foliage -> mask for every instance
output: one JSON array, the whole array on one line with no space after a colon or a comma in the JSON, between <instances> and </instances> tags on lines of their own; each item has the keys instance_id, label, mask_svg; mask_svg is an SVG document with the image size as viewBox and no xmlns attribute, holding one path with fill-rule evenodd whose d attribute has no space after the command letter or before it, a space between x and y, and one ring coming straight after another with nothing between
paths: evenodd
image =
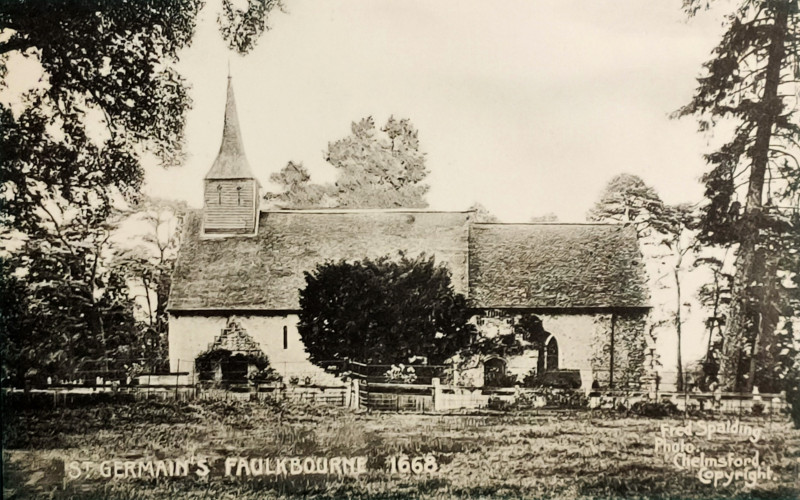
<instances>
[{"instance_id":1,"label":"foliage","mask_svg":"<svg viewBox=\"0 0 800 500\"><path fill-rule=\"evenodd\" d=\"M536 215L532 216L529 220L530 223L553 223L558 222L558 215L552 212L548 212L541 215Z\"/></svg>"},{"instance_id":2,"label":"foliage","mask_svg":"<svg viewBox=\"0 0 800 500\"><path fill-rule=\"evenodd\" d=\"M247 54L252 50L265 31L269 29L267 22L270 12L276 7L283 10L282 0L247 0L247 6L244 10L236 7L233 0L222 0L222 10L217 20L222 37L228 44L230 49L242 54Z\"/></svg>"},{"instance_id":3,"label":"foliage","mask_svg":"<svg viewBox=\"0 0 800 500\"><path fill-rule=\"evenodd\" d=\"M593 337L592 355L591 359L592 367L598 378L598 382L605 386L610 386L612 381L611 366L612 346L614 359L613 370L613 387L624 387L628 385L640 383L646 367L647 349L647 317L643 314L632 313L628 314L616 313L614 319L610 315L598 316L594 321L600 324L595 327L604 333ZM614 345L611 344L611 337L612 322L614 330Z\"/></svg>"},{"instance_id":4,"label":"foliage","mask_svg":"<svg viewBox=\"0 0 800 500\"><path fill-rule=\"evenodd\" d=\"M312 362L319 364L325 361L348 358L370 364L385 364L406 363L414 356L425 356L433 364L440 364L468 343L474 337L474 328L468 322L470 314L464 296L453 292L449 270L444 264L436 265L433 259L421 255L413 259L401 255L399 261L384 257L375 260L328 262L318 265L314 271L305 273L305 287L300 290L300 311L298 329Z\"/></svg>"},{"instance_id":5,"label":"foliage","mask_svg":"<svg viewBox=\"0 0 800 500\"><path fill-rule=\"evenodd\" d=\"M113 266L109 258L109 238L118 221L117 211L123 202L136 202L143 179L142 158L151 154L166 166L181 163L185 116L192 103L185 82L176 69L179 52L190 44L203 0L143 0L129 3L115 0L10 0L0 2L0 89L9 105L0 104L0 197L3 201L0 229L4 237L25 243L12 257L15 279L4 280L3 286L17 289L18 302L4 301L2 335L4 340L3 375L17 382L49 376L59 379L106 374L136 365L140 357L157 358L164 356L169 265L167 256L158 265L137 254L120 258L131 266ZM242 15L227 1L222 5L231 23L221 23L222 35L245 53L264 30L262 22L275 2L258 2ZM155 292L157 304L145 329L136 320L126 284L133 274ZM17 96L4 79L19 67L24 57L42 72L37 83ZM171 243L158 249L167 252Z\"/></svg>"},{"instance_id":6,"label":"foliage","mask_svg":"<svg viewBox=\"0 0 800 500\"><path fill-rule=\"evenodd\" d=\"M392 365L390 369L386 371L385 376L386 381L390 383L396 383L413 384L417 379L416 371L413 366L407 366L402 363L398 365Z\"/></svg>"},{"instance_id":7,"label":"foliage","mask_svg":"<svg viewBox=\"0 0 800 500\"><path fill-rule=\"evenodd\" d=\"M254 382L281 382L282 378L270 365L269 357L262 352L232 352L226 349L218 348L212 348L198 355L195 360L195 368L200 374L202 379L211 379L215 370L219 367L231 366L237 368L237 372L243 373L248 380ZM255 367L255 371L249 372L249 366Z\"/></svg>"},{"instance_id":8,"label":"foliage","mask_svg":"<svg viewBox=\"0 0 800 500\"><path fill-rule=\"evenodd\" d=\"M468 210L475 212L474 218L474 222L479 223L496 223L500 222L498 218L493 214L485 207L481 204L476 202L471 205Z\"/></svg>"},{"instance_id":9,"label":"foliage","mask_svg":"<svg viewBox=\"0 0 800 500\"><path fill-rule=\"evenodd\" d=\"M704 157L711 168L703 177L706 202L702 209L699 237L706 243L736 246L736 271L733 287L733 297L723 350L721 371L724 385L733 390L751 390L755 383L761 343L774 336L775 320L761 321L775 316L774 311L780 308L780 294L771 293L777 272L784 270L770 247L770 234L778 237L798 231L789 219L800 204L800 163L797 156L800 128L795 117L798 86L797 69L800 65L798 53L800 11L796 0L742 0L727 19L725 32L712 57L705 65L694 98L675 115L697 117L701 131L710 131L722 122L726 129L733 125L732 138L718 149ZM691 16L706 3L698 0L685 0L685 8Z\"/></svg>"},{"instance_id":10,"label":"foliage","mask_svg":"<svg viewBox=\"0 0 800 500\"><path fill-rule=\"evenodd\" d=\"M800 367L796 366L789 372L786 378L786 397L789 408L790 417L794 425L795 429L800 429Z\"/></svg>"},{"instance_id":11,"label":"foliage","mask_svg":"<svg viewBox=\"0 0 800 500\"><path fill-rule=\"evenodd\" d=\"M255 383L263 383L267 384L278 383L283 383L283 377L270 365L248 374L248 381Z\"/></svg>"},{"instance_id":12,"label":"foliage","mask_svg":"<svg viewBox=\"0 0 800 500\"><path fill-rule=\"evenodd\" d=\"M667 216L668 209L654 189L646 184L640 177L630 174L623 173L612 178L606 186L600 198L586 216L589 221L614 222L632 225L635 229L639 237L650 236L653 232L667 234L670 228Z\"/></svg>"},{"instance_id":13,"label":"foliage","mask_svg":"<svg viewBox=\"0 0 800 500\"><path fill-rule=\"evenodd\" d=\"M333 185L322 185L311 183L307 170L299 163L290 162L279 173L271 175L270 180L283 188L279 193L266 193L265 199L282 208L317 208L321 207L358 208L423 208L428 205L424 198L429 188L423 181L428 173L425 163L425 155L419 148L418 132L408 119L396 119L391 116L379 131L373 119L368 117L351 124L351 135L328 144L324 159L337 169L337 179Z\"/></svg>"},{"instance_id":14,"label":"foliage","mask_svg":"<svg viewBox=\"0 0 800 500\"><path fill-rule=\"evenodd\" d=\"M28 380L40 383L47 377L52 377L54 381L113 376L113 372L122 372L135 361L149 354L147 342L135 317L124 276L108 266L104 256L108 251L113 223L97 223L95 212L87 210L46 231L35 234L9 262L6 271L14 276L5 285L15 287L18 301L3 304L11 310L1 314L9 320L3 325L3 335L9 337L9 354L4 369L16 386Z\"/></svg>"},{"instance_id":15,"label":"foliage","mask_svg":"<svg viewBox=\"0 0 800 500\"><path fill-rule=\"evenodd\" d=\"M589 401L584 391L571 388L537 387L532 391L523 391L517 397L514 403L514 408L522 410L527 409L537 408L542 406L541 400L544 399L544 406L553 407L563 409L574 409L587 408Z\"/></svg>"},{"instance_id":16,"label":"foliage","mask_svg":"<svg viewBox=\"0 0 800 500\"><path fill-rule=\"evenodd\" d=\"M679 413L676 405L670 401L660 401L656 402L644 401L636 401L631 407L630 412L643 417L654 418L663 418L673 416Z\"/></svg>"},{"instance_id":17,"label":"foliage","mask_svg":"<svg viewBox=\"0 0 800 500\"><path fill-rule=\"evenodd\" d=\"M270 181L283 189L280 193L266 193L265 199L283 208L319 208L335 206L336 202L331 192L331 186L315 184L310 182L310 175L302 163L297 163L289 161L285 167L278 172L270 175Z\"/></svg>"},{"instance_id":18,"label":"foliage","mask_svg":"<svg viewBox=\"0 0 800 500\"><path fill-rule=\"evenodd\" d=\"M144 197L126 216L120 225L122 230L129 229L125 226L141 227L133 237L129 237L126 241L117 243L113 257L113 265L116 271L127 277L129 286L140 293L139 297L143 299L146 316L144 327L147 336L152 344L152 353L156 358L167 359L167 343L168 321L167 305L171 284L171 278L177 256L181 229L186 208L185 203Z\"/></svg>"},{"instance_id":19,"label":"foliage","mask_svg":"<svg viewBox=\"0 0 800 500\"><path fill-rule=\"evenodd\" d=\"M696 267L701 266L711 271L712 281L702 285L697 293L700 303L709 313L704 322L708 336L708 343L702 367L703 371L702 379L700 383L701 388L706 388L713 382L718 382L720 365L721 347L731 299L731 291L733 276L725 271L725 261L714 257L701 257L694 261Z\"/></svg>"},{"instance_id":20,"label":"foliage","mask_svg":"<svg viewBox=\"0 0 800 500\"><path fill-rule=\"evenodd\" d=\"M179 50L188 45L194 32L196 16L201 4L200 0L146 0L133 4L107 0L70 1L10 0L0 5L1 55L4 67L11 53L34 59L41 65L45 85L32 90L23 97L24 108L18 113L0 105L0 140L3 176L0 180L0 192L6 200L2 223L27 232L37 224L38 212L49 199L62 198L68 203L86 204L90 193L108 202L107 188L112 187L127 195L136 194L143 178L139 158L142 147L170 164L178 163L183 139L185 111L191 103L184 82L175 69ZM99 135L91 132L98 124L103 128Z\"/></svg>"},{"instance_id":21,"label":"foliage","mask_svg":"<svg viewBox=\"0 0 800 500\"><path fill-rule=\"evenodd\" d=\"M572 389L578 389L582 386L580 372L576 370L561 370L542 372L538 372L532 369L523 379L522 386L530 388Z\"/></svg>"}]
</instances>

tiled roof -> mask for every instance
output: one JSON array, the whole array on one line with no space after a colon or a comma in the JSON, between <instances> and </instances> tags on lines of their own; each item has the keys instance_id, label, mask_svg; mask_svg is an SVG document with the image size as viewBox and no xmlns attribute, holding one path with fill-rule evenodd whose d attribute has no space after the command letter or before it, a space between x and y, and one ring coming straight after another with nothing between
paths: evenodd
<instances>
[{"instance_id":1,"label":"tiled roof","mask_svg":"<svg viewBox=\"0 0 800 500\"><path fill-rule=\"evenodd\" d=\"M201 237L200 214L198 210L187 215L184 237L174 273L170 298L170 310L205 309L232 309L297 310L299 301L298 290L305 285L304 272L313 270L317 264L329 260L358 260L366 257L397 256L401 250L411 257L421 254L435 255L437 262L446 262L452 274L454 288L461 293L466 293L467 285L468 212L370 211L280 211L260 213L257 236Z\"/></svg>"},{"instance_id":2,"label":"tiled roof","mask_svg":"<svg viewBox=\"0 0 800 500\"><path fill-rule=\"evenodd\" d=\"M468 296L471 306L477 308L577 308L646 306L647 297L643 268L634 230L622 226L590 224L475 224L471 212L396 211L319 211L261 212L257 236L202 237L200 229L200 211L194 212L187 217L184 238L174 273L169 307L171 311L206 310L298 310L298 289L305 285L304 274L326 260L353 260L397 255L401 251L412 257L420 254L435 255L437 262L445 262L451 271L455 290Z\"/></svg>"},{"instance_id":3,"label":"tiled roof","mask_svg":"<svg viewBox=\"0 0 800 500\"><path fill-rule=\"evenodd\" d=\"M565 308L636 307L647 306L647 296L643 265L634 229L618 225L590 224L473 224L470 237L469 302L473 307L488 308Z\"/></svg>"}]
</instances>

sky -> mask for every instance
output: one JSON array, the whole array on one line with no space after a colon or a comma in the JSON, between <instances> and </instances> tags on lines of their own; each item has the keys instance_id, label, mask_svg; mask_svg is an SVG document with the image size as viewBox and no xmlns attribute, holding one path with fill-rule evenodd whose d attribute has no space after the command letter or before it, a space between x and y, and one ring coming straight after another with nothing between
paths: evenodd
<instances>
[{"instance_id":1,"label":"sky","mask_svg":"<svg viewBox=\"0 0 800 500\"><path fill-rule=\"evenodd\" d=\"M478 201L505 222L526 222L530 217L552 212L565 222L580 222L612 176L624 172L639 175L669 203L701 200L702 188L698 180L706 168L702 156L711 147L692 119L671 120L668 115L690 100L703 64L720 38L722 17L719 12L704 13L690 20L681 9L681 0L604 0L486 1L286 0L286 12L272 12L270 27L253 52L243 58L228 51L216 28L219 4L212 2L202 11L194 44L181 54L180 70L190 84L194 106L187 118L186 165L166 171L157 165L148 166L146 191L155 196L184 199L197 208L202 205L202 178L211 165L220 145L228 67L232 75L246 153L254 172L268 191L277 189L267 179L290 161L303 162L316 182L333 181L336 170L322 159L328 143L348 135L351 123L369 115L381 126L389 116L409 118L418 130L421 146L427 157L430 208L461 211Z\"/></svg>"}]
</instances>

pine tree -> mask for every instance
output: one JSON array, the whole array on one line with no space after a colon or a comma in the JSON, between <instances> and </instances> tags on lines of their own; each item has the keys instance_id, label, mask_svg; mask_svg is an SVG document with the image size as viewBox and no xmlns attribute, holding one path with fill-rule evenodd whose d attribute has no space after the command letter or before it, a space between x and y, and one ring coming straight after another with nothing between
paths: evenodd
<instances>
[{"instance_id":1,"label":"pine tree","mask_svg":"<svg viewBox=\"0 0 800 500\"><path fill-rule=\"evenodd\" d=\"M800 203L800 166L797 155L800 133L794 106L800 72L798 21L800 17L797 0L743 0L727 19L727 29L713 53L713 58L706 63L694 99L675 116L697 115L701 131L710 131L718 124L735 125L733 137L716 151L705 156L711 168L703 177L707 202L703 208L700 237L704 243L736 246L735 277L733 287L733 299L723 348L722 371L723 384L735 391L752 391L761 345L775 334L778 294L773 293L780 256L769 242L769 233L777 237L800 229L785 214L795 211ZM684 0L687 14L692 15L709 2L700 0Z\"/></svg>"}]
</instances>

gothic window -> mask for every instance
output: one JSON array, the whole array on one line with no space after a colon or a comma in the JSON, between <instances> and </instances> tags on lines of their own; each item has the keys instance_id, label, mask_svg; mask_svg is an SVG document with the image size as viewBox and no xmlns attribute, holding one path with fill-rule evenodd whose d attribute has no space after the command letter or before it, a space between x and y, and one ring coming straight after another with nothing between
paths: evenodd
<instances>
[{"instance_id":1,"label":"gothic window","mask_svg":"<svg viewBox=\"0 0 800 500\"><path fill-rule=\"evenodd\" d=\"M217 186L218 200L218 204L222 205L222 185L220 184L218 185Z\"/></svg>"},{"instance_id":2,"label":"gothic window","mask_svg":"<svg viewBox=\"0 0 800 500\"><path fill-rule=\"evenodd\" d=\"M490 387L497 386L501 384L506 374L506 362L500 358L493 358L484 362L484 385Z\"/></svg>"},{"instance_id":3,"label":"gothic window","mask_svg":"<svg viewBox=\"0 0 800 500\"><path fill-rule=\"evenodd\" d=\"M283 350L288 349L288 331L287 326L283 325Z\"/></svg>"},{"instance_id":4,"label":"gothic window","mask_svg":"<svg viewBox=\"0 0 800 500\"><path fill-rule=\"evenodd\" d=\"M545 356L546 370L550 371L554 370L558 370L559 366L559 359L558 344L555 338L551 336L545 347Z\"/></svg>"},{"instance_id":5,"label":"gothic window","mask_svg":"<svg viewBox=\"0 0 800 500\"><path fill-rule=\"evenodd\" d=\"M241 205L241 196L242 186L238 186L237 189L237 201L238 205Z\"/></svg>"}]
</instances>

